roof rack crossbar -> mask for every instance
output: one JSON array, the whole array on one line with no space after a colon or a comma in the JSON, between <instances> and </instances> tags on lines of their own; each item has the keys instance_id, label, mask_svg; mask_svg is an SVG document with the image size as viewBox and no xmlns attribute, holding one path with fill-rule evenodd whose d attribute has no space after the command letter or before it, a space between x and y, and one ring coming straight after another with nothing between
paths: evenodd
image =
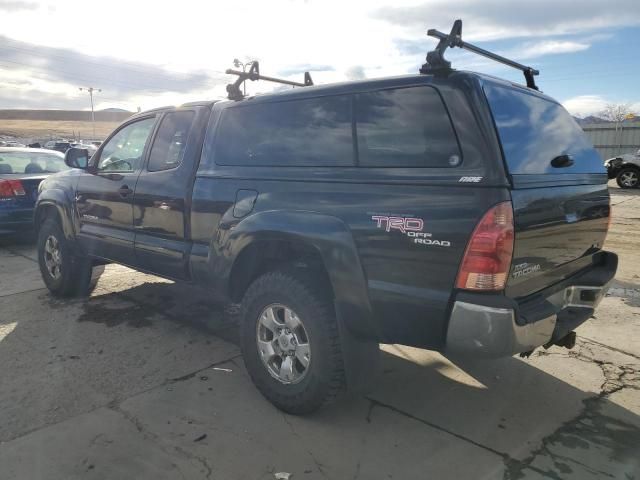
<instances>
[{"instance_id":1,"label":"roof rack crossbar","mask_svg":"<svg viewBox=\"0 0 640 480\"><path fill-rule=\"evenodd\" d=\"M526 81L527 87L538 90L535 81L534 76L539 75L539 71L529 66L524 65L507 58L481 48L462 40L461 36L462 32L462 20L459 19L455 21L451 31L448 35L432 28L428 30L427 35L437 38L440 40L435 49L427 53L427 61L420 70L420 73L432 73L438 71L447 70L451 68L451 63L444 58L444 53L447 48L459 47L511 67L522 71Z\"/></svg>"},{"instance_id":2,"label":"roof rack crossbar","mask_svg":"<svg viewBox=\"0 0 640 480\"><path fill-rule=\"evenodd\" d=\"M301 87L313 85L313 81L309 72L304 72L304 83L262 75L260 74L258 61L254 61L251 65L249 71L243 71L228 69L225 72L226 74L237 75L238 77L234 83L227 85L228 98L231 100L241 100L245 97L239 87L247 80L255 81L260 80L282 84Z\"/></svg>"}]
</instances>

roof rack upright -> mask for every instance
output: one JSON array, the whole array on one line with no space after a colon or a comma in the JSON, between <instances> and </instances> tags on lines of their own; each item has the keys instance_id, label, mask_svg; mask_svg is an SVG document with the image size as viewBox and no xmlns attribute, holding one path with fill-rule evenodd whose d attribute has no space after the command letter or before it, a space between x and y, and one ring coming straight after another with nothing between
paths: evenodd
<instances>
[{"instance_id":1,"label":"roof rack upright","mask_svg":"<svg viewBox=\"0 0 640 480\"><path fill-rule=\"evenodd\" d=\"M458 19L454 23L451 31L448 35L432 28L428 30L427 35L437 38L440 40L435 49L429 52L426 58L426 62L420 69L420 73L435 73L448 70L451 70L451 63L444 58L444 53L447 48L459 47L522 71L525 78L527 87L538 90L538 88L535 83L534 76L539 75L539 71L529 66L526 66L514 61L483 49L462 40L461 36L462 32L462 20Z\"/></svg>"},{"instance_id":2,"label":"roof rack upright","mask_svg":"<svg viewBox=\"0 0 640 480\"><path fill-rule=\"evenodd\" d=\"M237 75L238 79L233 83L226 86L229 100L241 100L245 97L239 87L247 80L256 81L261 80L288 85L304 87L305 86L312 86L313 82L309 72L304 72L304 83L297 82L268 76L261 75L259 69L259 61L253 61L248 72L230 69L226 70L225 74Z\"/></svg>"}]
</instances>

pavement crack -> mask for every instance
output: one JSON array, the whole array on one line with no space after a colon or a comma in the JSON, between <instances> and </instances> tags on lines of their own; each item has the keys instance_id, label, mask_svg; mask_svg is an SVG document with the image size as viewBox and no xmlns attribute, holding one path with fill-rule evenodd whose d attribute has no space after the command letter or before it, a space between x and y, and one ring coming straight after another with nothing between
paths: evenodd
<instances>
[{"instance_id":1,"label":"pavement crack","mask_svg":"<svg viewBox=\"0 0 640 480\"><path fill-rule=\"evenodd\" d=\"M361 463L362 462L358 461L356 466L356 470L353 477L352 476L352 480L356 480L359 478L360 474L361 467Z\"/></svg>"},{"instance_id":2,"label":"pavement crack","mask_svg":"<svg viewBox=\"0 0 640 480\"><path fill-rule=\"evenodd\" d=\"M608 345L589 338L581 336L580 340L586 343L592 344L618 353L632 357L636 359L640 360L640 355L621 349L614 347Z\"/></svg>"},{"instance_id":3,"label":"pavement crack","mask_svg":"<svg viewBox=\"0 0 640 480\"><path fill-rule=\"evenodd\" d=\"M384 403L370 397L364 397L371 402L371 410L367 418L370 422L373 408L377 407L387 409L393 412L418 422L451 436L489 452L502 458L504 463L507 468L507 472L511 468L519 467L524 468L521 461L512 457L508 454L497 450L491 447L482 444L472 439L429 421L402 410L392 405ZM526 467L544 476L545 472L533 466L527 465Z\"/></svg>"},{"instance_id":4,"label":"pavement crack","mask_svg":"<svg viewBox=\"0 0 640 480\"><path fill-rule=\"evenodd\" d=\"M147 429L141 421L134 415L121 407L116 401L109 403L108 408L117 413L134 426L138 432L162 450L165 454L170 455L176 452L185 459L195 461L201 465L205 473L205 478L210 479L212 474L212 469L207 460L203 457L194 454L176 445L167 445L163 443L159 435ZM186 480L187 478L178 465L173 464L182 478Z\"/></svg>"},{"instance_id":5,"label":"pavement crack","mask_svg":"<svg viewBox=\"0 0 640 480\"><path fill-rule=\"evenodd\" d=\"M305 439L299 435L292 423L289 420L286 413L282 412L281 414L284 421L288 426L291 432L295 437L299 439L300 443L303 447L311 459L314 463L318 471L319 471L323 478L330 478L327 474L324 469L325 467L322 463L318 461L311 449L308 448Z\"/></svg>"},{"instance_id":6,"label":"pavement crack","mask_svg":"<svg viewBox=\"0 0 640 480\"><path fill-rule=\"evenodd\" d=\"M592 443L602 449L613 449L610 438L617 437L616 441L631 451L640 441L640 428L604 414L600 411L610 396L626 388L637 389L640 378L638 370L630 364L619 365L596 358L591 345L603 347L607 346L594 341L589 344L581 343L577 350L572 350L567 353L552 353L555 355L562 356L597 365L601 370L603 378L599 393L583 400L583 407L578 415L561 424L556 430L542 439L539 446L525 459L517 464L506 463L505 480L512 480L525 478L524 470L532 469L532 463L543 456L552 461L553 469L544 471L544 477L560 480L566 477L567 471L571 471L570 464L578 465L589 472L600 477L615 478L615 475L591 466L572 457L559 454L552 449L556 444L589 449ZM553 354L544 352L543 356Z\"/></svg>"}]
</instances>

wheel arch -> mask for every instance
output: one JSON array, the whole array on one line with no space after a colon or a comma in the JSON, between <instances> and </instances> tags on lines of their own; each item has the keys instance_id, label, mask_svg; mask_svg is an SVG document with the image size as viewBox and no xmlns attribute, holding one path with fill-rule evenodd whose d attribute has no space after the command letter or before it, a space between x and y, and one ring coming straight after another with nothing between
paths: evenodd
<instances>
[{"instance_id":1,"label":"wheel arch","mask_svg":"<svg viewBox=\"0 0 640 480\"><path fill-rule=\"evenodd\" d=\"M213 242L214 251L210 258L218 260L219 264L212 267L221 275L228 296L234 301L239 301L246 288L259 275L279 266L279 262L293 263L301 268L313 268L320 271L332 292L337 315L349 330L362 335L379 337L380 329L374 324L365 276L352 234L342 220L332 216L309 212L289 211L269 211L255 214L223 231L218 242Z\"/></svg>"},{"instance_id":2,"label":"wheel arch","mask_svg":"<svg viewBox=\"0 0 640 480\"><path fill-rule=\"evenodd\" d=\"M59 222L64 234L67 239L72 240L75 235L75 231L72 218L71 208L63 192L59 190L44 190L40 195L34 210L34 227L37 232L46 218L54 217Z\"/></svg>"}]
</instances>

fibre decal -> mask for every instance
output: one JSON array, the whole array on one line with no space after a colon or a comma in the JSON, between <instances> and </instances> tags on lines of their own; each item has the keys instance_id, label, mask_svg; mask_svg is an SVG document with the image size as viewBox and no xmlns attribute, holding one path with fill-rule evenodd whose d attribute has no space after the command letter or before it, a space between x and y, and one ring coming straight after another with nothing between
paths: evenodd
<instances>
[{"instance_id":1,"label":"fibre decal","mask_svg":"<svg viewBox=\"0 0 640 480\"><path fill-rule=\"evenodd\" d=\"M433 233L423 232L424 224L423 219L412 217L381 215L372 215L371 218L376 224L377 228L383 229L387 232L391 232L391 230L396 230L410 238L413 243L421 245L430 246L451 247L451 241L433 239Z\"/></svg>"}]
</instances>

